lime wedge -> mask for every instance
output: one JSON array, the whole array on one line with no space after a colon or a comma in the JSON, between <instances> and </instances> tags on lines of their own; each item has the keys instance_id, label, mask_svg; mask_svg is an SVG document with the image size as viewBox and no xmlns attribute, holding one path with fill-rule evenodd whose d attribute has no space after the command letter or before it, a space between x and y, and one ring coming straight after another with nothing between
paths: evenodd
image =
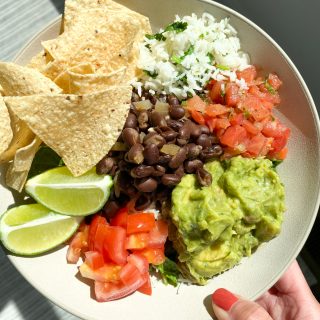
<instances>
[{"instance_id":1,"label":"lime wedge","mask_svg":"<svg viewBox=\"0 0 320 320\"><path fill-rule=\"evenodd\" d=\"M72 236L77 229L83 217L74 217L58 214L40 204L30 204L13 208L7 211L1 216L0 225L0 237L3 244L9 251L21 255L33 255L45 252L58 246Z\"/></svg>"},{"instance_id":2,"label":"lime wedge","mask_svg":"<svg viewBox=\"0 0 320 320\"><path fill-rule=\"evenodd\" d=\"M38 202L49 208L55 212L68 215L83 216L94 213L101 209L107 200L110 194L110 190L113 184L112 179L110 176L97 175L94 168L83 175L75 178L66 167L59 167L47 171L28 180L25 187L27 193L33 197Z\"/></svg>"}]
</instances>

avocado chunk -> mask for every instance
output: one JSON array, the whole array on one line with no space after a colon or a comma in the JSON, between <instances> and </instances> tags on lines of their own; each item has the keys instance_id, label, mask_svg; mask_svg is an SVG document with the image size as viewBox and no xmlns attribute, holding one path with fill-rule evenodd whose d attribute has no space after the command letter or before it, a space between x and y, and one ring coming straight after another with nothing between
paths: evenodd
<instances>
[{"instance_id":1,"label":"avocado chunk","mask_svg":"<svg viewBox=\"0 0 320 320\"><path fill-rule=\"evenodd\" d=\"M176 232L170 236L175 248L178 252L181 269L183 273L194 282L200 284L205 284L208 279L238 264L244 256L250 256L262 242L269 241L280 233L285 208L284 199L284 187L270 160L262 158L254 159L235 157L224 162L213 161L206 164L204 168L212 174L212 184L208 187L199 186L194 175L185 175L172 192L172 206L170 214Z\"/></svg>"}]
</instances>

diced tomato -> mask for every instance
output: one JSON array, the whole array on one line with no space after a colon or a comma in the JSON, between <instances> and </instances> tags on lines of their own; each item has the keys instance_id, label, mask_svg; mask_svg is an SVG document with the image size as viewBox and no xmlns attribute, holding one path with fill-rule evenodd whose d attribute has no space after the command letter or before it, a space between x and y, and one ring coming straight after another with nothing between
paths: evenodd
<instances>
[{"instance_id":1,"label":"diced tomato","mask_svg":"<svg viewBox=\"0 0 320 320\"><path fill-rule=\"evenodd\" d=\"M230 125L230 123L228 119L226 118L217 118L216 120L216 124L215 128L218 130L219 129L225 129L229 127Z\"/></svg>"},{"instance_id":2,"label":"diced tomato","mask_svg":"<svg viewBox=\"0 0 320 320\"><path fill-rule=\"evenodd\" d=\"M190 110L195 110L200 112L204 112L205 111L206 103L198 96L196 95L191 98L187 100L187 109Z\"/></svg>"},{"instance_id":3,"label":"diced tomato","mask_svg":"<svg viewBox=\"0 0 320 320\"><path fill-rule=\"evenodd\" d=\"M255 156L262 156L267 154L269 150L265 150L265 147L268 142L268 138L265 137L260 133L251 138L246 148L246 151Z\"/></svg>"},{"instance_id":4,"label":"diced tomato","mask_svg":"<svg viewBox=\"0 0 320 320\"><path fill-rule=\"evenodd\" d=\"M155 222L155 226L149 233L149 241L148 246L154 248L162 248L164 245L167 239L168 235L168 225L166 221L162 220L158 220Z\"/></svg>"},{"instance_id":5,"label":"diced tomato","mask_svg":"<svg viewBox=\"0 0 320 320\"><path fill-rule=\"evenodd\" d=\"M248 92L254 96L258 98L262 101L267 101L273 104L274 105L276 105L280 103L280 97L276 91L275 91L271 93L268 88L266 88L265 84L260 84L258 88L258 86L254 85L250 87Z\"/></svg>"},{"instance_id":6,"label":"diced tomato","mask_svg":"<svg viewBox=\"0 0 320 320\"><path fill-rule=\"evenodd\" d=\"M195 122L197 122L199 124L204 125L205 123L205 119L203 115L198 111L194 109L192 109L190 110L191 116Z\"/></svg>"},{"instance_id":7,"label":"diced tomato","mask_svg":"<svg viewBox=\"0 0 320 320\"><path fill-rule=\"evenodd\" d=\"M276 90L280 89L279 88L282 84L282 82L276 74L270 73L268 76L267 80L270 85Z\"/></svg>"},{"instance_id":8,"label":"diced tomato","mask_svg":"<svg viewBox=\"0 0 320 320\"><path fill-rule=\"evenodd\" d=\"M119 274L120 280L126 285L130 285L136 282L141 276L141 274L138 268L133 264L129 262L121 269L121 270Z\"/></svg>"},{"instance_id":9,"label":"diced tomato","mask_svg":"<svg viewBox=\"0 0 320 320\"><path fill-rule=\"evenodd\" d=\"M257 121L260 121L265 118L269 116L270 116L271 112L266 108L263 105L259 98L256 97L252 95L247 95L240 103L239 107L245 112L246 112L251 116Z\"/></svg>"},{"instance_id":10,"label":"diced tomato","mask_svg":"<svg viewBox=\"0 0 320 320\"><path fill-rule=\"evenodd\" d=\"M147 259L149 263L154 265L158 265L164 262L165 261L164 248L146 248L146 249L135 251L135 253L139 253L143 255Z\"/></svg>"},{"instance_id":11,"label":"diced tomato","mask_svg":"<svg viewBox=\"0 0 320 320\"><path fill-rule=\"evenodd\" d=\"M258 134L260 131L258 127L256 125L249 121L245 119L242 124L242 126L246 129L249 134L254 135Z\"/></svg>"},{"instance_id":12,"label":"diced tomato","mask_svg":"<svg viewBox=\"0 0 320 320\"><path fill-rule=\"evenodd\" d=\"M119 209L115 216L111 219L110 224L112 226L119 226L124 228L125 230L127 227L127 222L128 212L128 208L126 207Z\"/></svg>"},{"instance_id":13,"label":"diced tomato","mask_svg":"<svg viewBox=\"0 0 320 320\"><path fill-rule=\"evenodd\" d=\"M85 224L82 228L82 231L78 231L73 237L69 245L67 252L67 262L70 263L77 263L80 257L82 252L88 248L88 244L89 226Z\"/></svg>"},{"instance_id":14,"label":"diced tomato","mask_svg":"<svg viewBox=\"0 0 320 320\"><path fill-rule=\"evenodd\" d=\"M107 224L107 222L106 218L101 216L101 215L98 214L94 216L90 224L89 231L89 240L88 238L89 246L89 250L94 250L94 244L96 231L99 224Z\"/></svg>"},{"instance_id":15,"label":"diced tomato","mask_svg":"<svg viewBox=\"0 0 320 320\"><path fill-rule=\"evenodd\" d=\"M229 121L231 125L241 125L243 122L245 118L244 114L242 112L240 113L234 113L236 112L232 113L229 117Z\"/></svg>"},{"instance_id":16,"label":"diced tomato","mask_svg":"<svg viewBox=\"0 0 320 320\"><path fill-rule=\"evenodd\" d=\"M239 89L238 85L237 85L233 83L228 83L226 86L225 100L227 105L227 106L231 106L233 107L237 105L240 100Z\"/></svg>"},{"instance_id":17,"label":"diced tomato","mask_svg":"<svg viewBox=\"0 0 320 320\"><path fill-rule=\"evenodd\" d=\"M154 214L152 213L134 213L136 214L132 214L128 215L127 222L127 234L137 233L138 232L149 232L155 225L155 221Z\"/></svg>"},{"instance_id":18,"label":"diced tomato","mask_svg":"<svg viewBox=\"0 0 320 320\"><path fill-rule=\"evenodd\" d=\"M149 273L146 281L137 291L138 291L144 294L148 295L152 295L152 288L151 283L150 276Z\"/></svg>"},{"instance_id":19,"label":"diced tomato","mask_svg":"<svg viewBox=\"0 0 320 320\"><path fill-rule=\"evenodd\" d=\"M206 108L205 113L210 117L216 117L216 116L228 113L230 109L227 107L221 104L209 104Z\"/></svg>"},{"instance_id":20,"label":"diced tomato","mask_svg":"<svg viewBox=\"0 0 320 320\"><path fill-rule=\"evenodd\" d=\"M97 301L101 302L105 302L115 300L122 298L131 294L141 287L148 279L148 275L141 275L135 282L129 285L126 285L121 282L114 283L110 282L105 282L95 281L94 286L94 290Z\"/></svg>"},{"instance_id":21,"label":"diced tomato","mask_svg":"<svg viewBox=\"0 0 320 320\"><path fill-rule=\"evenodd\" d=\"M104 224L100 223L102 224L98 224L96 229L95 236L93 244L93 250L91 251L96 251L102 254L104 254L104 244L106 233L106 229L108 228L108 224Z\"/></svg>"},{"instance_id":22,"label":"diced tomato","mask_svg":"<svg viewBox=\"0 0 320 320\"><path fill-rule=\"evenodd\" d=\"M89 267L87 263L83 263L79 268L80 274L85 278L103 282L107 282L112 281L110 282L118 281L120 278L120 272L122 268L121 266L114 264L105 264L101 267L95 270Z\"/></svg>"},{"instance_id":23,"label":"diced tomato","mask_svg":"<svg viewBox=\"0 0 320 320\"><path fill-rule=\"evenodd\" d=\"M257 71L255 67L253 66L249 66L249 67L241 71L237 71L237 75L238 79L243 79L249 84L254 81L254 80L257 76Z\"/></svg>"},{"instance_id":24,"label":"diced tomato","mask_svg":"<svg viewBox=\"0 0 320 320\"><path fill-rule=\"evenodd\" d=\"M247 133L245 129L239 125L228 127L220 139L221 143L225 145L233 148L237 146L243 142L246 138L247 137Z\"/></svg>"},{"instance_id":25,"label":"diced tomato","mask_svg":"<svg viewBox=\"0 0 320 320\"><path fill-rule=\"evenodd\" d=\"M128 256L127 261L135 265L139 270L141 274L147 273L149 270L149 264L147 258L142 255L138 253L133 253Z\"/></svg>"},{"instance_id":26,"label":"diced tomato","mask_svg":"<svg viewBox=\"0 0 320 320\"><path fill-rule=\"evenodd\" d=\"M206 117L205 122L206 126L209 128L210 132L213 132L215 130L216 124L217 119L215 118Z\"/></svg>"},{"instance_id":27,"label":"diced tomato","mask_svg":"<svg viewBox=\"0 0 320 320\"><path fill-rule=\"evenodd\" d=\"M284 160L286 157L288 152L288 148L286 147L284 148L278 152L274 153L276 152L270 152L269 151L268 158L273 159L280 160Z\"/></svg>"},{"instance_id":28,"label":"diced tomato","mask_svg":"<svg viewBox=\"0 0 320 320\"><path fill-rule=\"evenodd\" d=\"M287 142L287 138L285 136L281 136L279 137L275 137L273 141L271 146L274 153L276 153L280 151L286 146Z\"/></svg>"},{"instance_id":29,"label":"diced tomato","mask_svg":"<svg viewBox=\"0 0 320 320\"><path fill-rule=\"evenodd\" d=\"M91 269L95 270L103 266L105 262L102 254L96 251L86 251L85 254L85 262Z\"/></svg>"},{"instance_id":30,"label":"diced tomato","mask_svg":"<svg viewBox=\"0 0 320 320\"><path fill-rule=\"evenodd\" d=\"M112 261L120 265L124 265L125 264L127 259L128 253L126 249L126 230L121 227L115 226L105 226L105 236L103 244L105 250Z\"/></svg>"},{"instance_id":31,"label":"diced tomato","mask_svg":"<svg viewBox=\"0 0 320 320\"><path fill-rule=\"evenodd\" d=\"M149 233L145 232L141 232L143 233L137 233L129 235L126 238L126 246L125 244L126 249L131 250L138 249L142 249L147 247L149 243L149 237L150 239Z\"/></svg>"},{"instance_id":32,"label":"diced tomato","mask_svg":"<svg viewBox=\"0 0 320 320\"><path fill-rule=\"evenodd\" d=\"M224 97L225 93L223 88L225 85L226 84L222 81L218 81L214 83L209 93L210 99L211 97L212 102L220 104L223 104L224 102Z\"/></svg>"},{"instance_id":33,"label":"diced tomato","mask_svg":"<svg viewBox=\"0 0 320 320\"><path fill-rule=\"evenodd\" d=\"M290 129L288 128L284 125L278 120L273 120L275 121L269 121L264 124L262 131L263 134L268 137L275 137L273 138L283 137L283 136L287 138L288 140L290 133Z\"/></svg>"}]
</instances>

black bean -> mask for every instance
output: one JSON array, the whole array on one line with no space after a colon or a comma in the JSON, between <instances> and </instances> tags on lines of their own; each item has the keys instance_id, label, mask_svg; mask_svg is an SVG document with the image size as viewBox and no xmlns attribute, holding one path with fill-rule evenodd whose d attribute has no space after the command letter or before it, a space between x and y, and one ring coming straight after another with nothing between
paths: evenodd
<instances>
[{"instance_id":1,"label":"black bean","mask_svg":"<svg viewBox=\"0 0 320 320\"><path fill-rule=\"evenodd\" d=\"M183 146L187 144L189 142L187 141L189 140L185 139L178 138L176 141L179 146Z\"/></svg>"},{"instance_id":2,"label":"black bean","mask_svg":"<svg viewBox=\"0 0 320 320\"><path fill-rule=\"evenodd\" d=\"M203 168L199 168L196 172L196 176L198 181L200 185L205 186L210 186L212 182L212 177L210 173Z\"/></svg>"},{"instance_id":3,"label":"black bean","mask_svg":"<svg viewBox=\"0 0 320 320\"><path fill-rule=\"evenodd\" d=\"M190 143L185 146L188 148L187 158L190 159L194 159L198 157L202 149L203 148L199 145L194 144L196 143Z\"/></svg>"},{"instance_id":4,"label":"black bean","mask_svg":"<svg viewBox=\"0 0 320 320\"><path fill-rule=\"evenodd\" d=\"M128 193L126 193L132 185L132 179L128 173L123 171L118 171L115 176L114 181L114 190L116 197L119 197L121 192L123 192L126 194Z\"/></svg>"},{"instance_id":5,"label":"black bean","mask_svg":"<svg viewBox=\"0 0 320 320\"><path fill-rule=\"evenodd\" d=\"M158 162L158 164L163 165L165 165L169 163L172 158L172 156L168 154L164 154L166 155L160 155Z\"/></svg>"},{"instance_id":6,"label":"black bean","mask_svg":"<svg viewBox=\"0 0 320 320\"><path fill-rule=\"evenodd\" d=\"M200 125L201 131L201 133L205 134L209 134L210 132L210 131L208 127L204 125Z\"/></svg>"},{"instance_id":7,"label":"black bean","mask_svg":"<svg viewBox=\"0 0 320 320\"><path fill-rule=\"evenodd\" d=\"M190 124L191 123L187 122L179 129L179 132L178 139L188 140L190 138L191 128Z\"/></svg>"},{"instance_id":8,"label":"black bean","mask_svg":"<svg viewBox=\"0 0 320 320\"><path fill-rule=\"evenodd\" d=\"M161 177L161 181L163 185L168 186L174 186L178 184L181 180L181 176L180 178L177 174L165 174Z\"/></svg>"},{"instance_id":9,"label":"black bean","mask_svg":"<svg viewBox=\"0 0 320 320\"><path fill-rule=\"evenodd\" d=\"M180 129L181 127L182 129L183 124L182 122L170 119L168 119L167 122L168 127L172 128L173 130L178 132Z\"/></svg>"},{"instance_id":10,"label":"black bean","mask_svg":"<svg viewBox=\"0 0 320 320\"><path fill-rule=\"evenodd\" d=\"M171 129L171 128L165 127L169 129L167 130L161 130L162 132L161 131L161 135L168 143L168 141L172 141L173 140L177 137L178 133Z\"/></svg>"},{"instance_id":11,"label":"black bean","mask_svg":"<svg viewBox=\"0 0 320 320\"><path fill-rule=\"evenodd\" d=\"M144 110L140 112L138 116L138 120L139 126L140 129L144 129L148 128L149 125L148 124L149 119L148 112Z\"/></svg>"},{"instance_id":12,"label":"black bean","mask_svg":"<svg viewBox=\"0 0 320 320\"><path fill-rule=\"evenodd\" d=\"M149 176L153 174L154 170L155 169L151 166L143 165L143 164L131 169L130 174L133 178L144 178Z\"/></svg>"},{"instance_id":13,"label":"black bean","mask_svg":"<svg viewBox=\"0 0 320 320\"><path fill-rule=\"evenodd\" d=\"M152 199L149 194L142 193L138 198L135 203L135 209L139 211L142 211L148 208L151 204L152 203Z\"/></svg>"},{"instance_id":14,"label":"black bean","mask_svg":"<svg viewBox=\"0 0 320 320\"><path fill-rule=\"evenodd\" d=\"M156 189L158 184L157 181L153 178L149 177L147 178L139 179L135 179L135 185L138 190L142 192L152 192Z\"/></svg>"},{"instance_id":15,"label":"black bean","mask_svg":"<svg viewBox=\"0 0 320 320\"><path fill-rule=\"evenodd\" d=\"M218 137L217 137L213 135L209 135L209 138L211 142L211 144L218 144L219 142L219 141Z\"/></svg>"},{"instance_id":16,"label":"black bean","mask_svg":"<svg viewBox=\"0 0 320 320\"><path fill-rule=\"evenodd\" d=\"M96 166L96 173L100 175L107 174L110 172L115 163L113 158L107 157L105 157L101 160L100 160Z\"/></svg>"},{"instance_id":17,"label":"black bean","mask_svg":"<svg viewBox=\"0 0 320 320\"><path fill-rule=\"evenodd\" d=\"M132 128L124 128L122 132L122 138L125 143L130 147L134 145L135 144L140 142L140 136L137 130L136 130Z\"/></svg>"},{"instance_id":18,"label":"black bean","mask_svg":"<svg viewBox=\"0 0 320 320\"><path fill-rule=\"evenodd\" d=\"M150 119L151 117L151 123L153 127L162 127L167 126L167 124L164 115L159 112L155 111L152 111L151 114Z\"/></svg>"},{"instance_id":19,"label":"black bean","mask_svg":"<svg viewBox=\"0 0 320 320\"><path fill-rule=\"evenodd\" d=\"M204 134L201 134L198 138L196 142L199 145L203 147L203 149L208 148L211 146L211 141L208 135Z\"/></svg>"},{"instance_id":20,"label":"black bean","mask_svg":"<svg viewBox=\"0 0 320 320\"><path fill-rule=\"evenodd\" d=\"M167 96L167 101L170 105L175 106L180 104L180 103L178 99L175 95L171 94Z\"/></svg>"},{"instance_id":21,"label":"black bean","mask_svg":"<svg viewBox=\"0 0 320 320\"><path fill-rule=\"evenodd\" d=\"M217 144L215 145L214 145L209 148L202 150L200 154L200 158L204 161L219 157L223 152L223 150L221 146Z\"/></svg>"},{"instance_id":22,"label":"black bean","mask_svg":"<svg viewBox=\"0 0 320 320\"><path fill-rule=\"evenodd\" d=\"M182 165L185 159L186 159L187 153L188 151L186 147L181 147L178 152L173 156L169 163L169 167L173 169L177 169L180 165Z\"/></svg>"},{"instance_id":23,"label":"black bean","mask_svg":"<svg viewBox=\"0 0 320 320\"><path fill-rule=\"evenodd\" d=\"M104 205L103 211L108 219L113 218L117 212L120 208L120 207L116 201L112 200L113 201L108 201L105 206Z\"/></svg>"},{"instance_id":24,"label":"black bean","mask_svg":"<svg viewBox=\"0 0 320 320\"><path fill-rule=\"evenodd\" d=\"M157 145L150 143L152 144L147 145L144 150L143 153L145 161L148 165L152 165L157 163L159 159L159 155L160 153L158 148Z\"/></svg>"},{"instance_id":25,"label":"black bean","mask_svg":"<svg viewBox=\"0 0 320 320\"><path fill-rule=\"evenodd\" d=\"M197 159L193 160L189 160L185 162L184 167L186 172L189 173L193 173L197 171L198 169L203 167L203 164L201 160Z\"/></svg>"},{"instance_id":26,"label":"black bean","mask_svg":"<svg viewBox=\"0 0 320 320\"><path fill-rule=\"evenodd\" d=\"M190 134L192 138L196 139L197 138L201 135L202 131L201 133L201 128L200 126L196 124L192 124L191 126L191 130Z\"/></svg>"},{"instance_id":27,"label":"black bean","mask_svg":"<svg viewBox=\"0 0 320 320\"><path fill-rule=\"evenodd\" d=\"M143 162L144 158L143 154L144 148L141 144L137 143L138 144L133 145L127 153L126 156L126 160L129 162L133 163L140 164Z\"/></svg>"},{"instance_id":28,"label":"black bean","mask_svg":"<svg viewBox=\"0 0 320 320\"><path fill-rule=\"evenodd\" d=\"M185 109L179 105L170 105L169 108L169 114L172 119L177 120L183 118L185 114Z\"/></svg>"},{"instance_id":29,"label":"black bean","mask_svg":"<svg viewBox=\"0 0 320 320\"><path fill-rule=\"evenodd\" d=\"M164 175L166 171L166 168L160 165L155 165L154 167L154 171L152 175L152 176L156 177L160 177Z\"/></svg>"},{"instance_id":30,"label":"black bean","mask_svg":"<svg viewBox=\"0 0 320 320\"><path fill-rule=\"evenodd\" d=\"M146 135L145 139L144 137L144 142L143 142L145 146L147 146L151 144L155 144L159 149L166 143L166 140L160 135L156 133L156 134L150 136Z\"/></svg>"},{"instance_id":31,"label":"black bean","mask_svg":"<svg viewBox=\"0 0 320 320\"><path fill-rule=\"evenodd\" d=\"M131 164L122 159L119 162L118 160L117 166L118 164L118 169L121 171L125 171L129 172L132 166Z\"/></svg>"},{"instance_id":32,"label":"black bean","mask_svg":"<svg viewBox=\"0 0 320 320\"><path fill-rule=\"evenodd\" d=\"M157 97L154 95L150 93L149 92L146 96L147 100L148 98L152 104L155 105L157 101Z\"/></svg>"},{"instance_id":33,"label":"black bean","mask_svg":"<svg viewBox=\"0 0 320 320\"><path fill-rule=\"evenodd\" d=\"M184 167L185 166L181 165L174 171L174 174L178 175L181 179L183 177L185 173L184 171Z\"/></svg>"},{"instance_id":34,"label":"black bean","mask_svg":"<svg viewBox=\"0 0 320 320\"><path fill-rule=\"evenodd\" d=\"M136 115L132 113L129 113L124 126L126 128L136 128L138 123Z\"/></svg>"}]
</instances>

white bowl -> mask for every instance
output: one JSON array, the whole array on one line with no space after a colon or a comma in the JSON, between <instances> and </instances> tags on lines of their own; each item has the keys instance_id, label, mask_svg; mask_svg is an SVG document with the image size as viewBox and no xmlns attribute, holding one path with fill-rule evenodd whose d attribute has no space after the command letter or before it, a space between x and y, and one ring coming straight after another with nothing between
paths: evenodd
<instances>
[{"instance_id":1,"label":"white bowl","mask_svg":"<svg viewBox=\"0 0 320 320\"><path fill-rule=\"evenodd\" d=\"M268 243L261 246L253 256L245 259L236 267L215 278L206 286L182 285L177 288L166 286L155 279L152 280L153 292L151 297L137 293L121 300L105 303L98 303L90 295L90 287L78 279L76 266L67 264L65 259L66 251L65 247L43 256L31 258L18 257L8 253L9 259L29 282L46 297L69 312L86 319L176 319L210 319L211 306L210 294L219 287L224 287L254 300L273 285L299 253L307 238L314 222L319 204L319 185L320 181L319 162L319 120L313 101L304 81L294 65L282 49L263 31L253 23L236 12L212 1L190 0L148 0L123 0L119 2L150 17L155 30L173 21L175 14L182 16L193 13L200 14L205 11L211 13L217 18L230 17L230 22L239 32L243 50L250 53L252 63L262 66L266 72L276 71L284 83L280 91L282 102L279 110L281 119L291 128L292 134L289 143L289 153L287 158L278 170L286 188L286 198L287 210L280 236ZM30 42L16 57L16 63L24 64L41 49L40 41L56 37L60 29L60 18L58 18L36 36ZM5 211L14 201L13 194L2 186L0 192L1 196L0 211Z\"/></svg>"}]
</instances>

